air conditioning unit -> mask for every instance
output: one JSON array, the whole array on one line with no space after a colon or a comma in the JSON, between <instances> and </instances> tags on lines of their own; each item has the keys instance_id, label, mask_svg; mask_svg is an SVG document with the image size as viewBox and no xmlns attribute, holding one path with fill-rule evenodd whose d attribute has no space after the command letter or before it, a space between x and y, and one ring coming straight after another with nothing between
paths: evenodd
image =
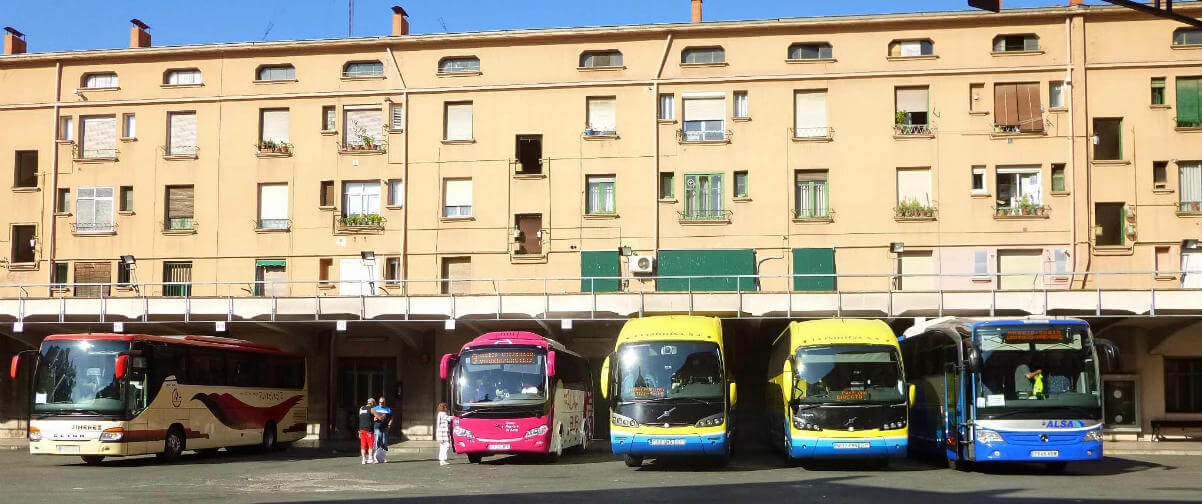
<instances>
[{"instance_id":1,"label":"air conditioning unit","mask_svg":"<svg viewBox=\"0 0 1202 504\"><path fill-rule=\"evenodd\" d=\"M631 273L648 274L652 273L654 269L654 258L650 256L633 255L629 257L629 269Z\"/></svg>"}]
</instances>

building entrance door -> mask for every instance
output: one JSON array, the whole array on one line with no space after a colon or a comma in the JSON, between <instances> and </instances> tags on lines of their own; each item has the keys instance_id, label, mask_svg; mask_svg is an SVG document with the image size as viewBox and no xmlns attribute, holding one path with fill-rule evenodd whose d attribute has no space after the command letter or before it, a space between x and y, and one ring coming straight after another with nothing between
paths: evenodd
<instances>
[{"instance_id":1,"label":"building entrance door","mask_svg":"<svg viewBox=\"0 0 1202 504\"><path fill-rule=\"evenodd\" d=\"M396 404L395 392L397 371L395 358L340 358L339 363L339 396L336 403L338 407L337 418L343 419L337 423L340 427L338 437L344 439L350 439L357 435L358 410L365 402L368 397L375 398L385 397L394 412L394 431L399 428L400 404Z\"/></svg>"}]
</instances>

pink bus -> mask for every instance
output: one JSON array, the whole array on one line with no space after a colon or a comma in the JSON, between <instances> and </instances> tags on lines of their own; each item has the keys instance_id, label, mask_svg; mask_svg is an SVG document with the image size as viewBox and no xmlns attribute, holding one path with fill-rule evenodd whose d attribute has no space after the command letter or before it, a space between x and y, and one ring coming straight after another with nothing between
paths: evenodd
<instances>
[{"instance_id":1,"label":"pink bus","mask_svg":"<svg viewBox=\"0 0 1202 504\"><path fill-rule=\"evenodd\" d=\"M440 378L450 381L450 407L452 418L452 445L456 453L467 454L470 463L479 463L484 456L504 454L542 454L555 461L567 448L586 449L592 434L591 374L586 359L569 351L560 343L531 332L512 331L487 333L464 345L460 353L443 355L440 365Z\"/></svg>"}]
</instances>

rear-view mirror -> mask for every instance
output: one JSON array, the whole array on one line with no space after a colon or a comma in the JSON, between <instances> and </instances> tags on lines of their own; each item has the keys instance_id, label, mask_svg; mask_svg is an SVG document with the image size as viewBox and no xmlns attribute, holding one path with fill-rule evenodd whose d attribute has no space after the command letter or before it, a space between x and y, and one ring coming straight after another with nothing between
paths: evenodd
<instances>
[{"instance_id":1,"label":"rear-view mirror","mask_svg":"<svg viewBox=\"0 0 1202 504\"><path fill-rule=\"evenodd\" d=\"M453 367L453 361L457 359L457 354L444 354L440 361L439 373L440 379L445 380L448 378L450 369Z\"/></svg>"},{"instance_id":2,"label":"rear-view mirror","mask_svg":"<svg viewBox=\"0 0 1202 504\"><path fill-rule=\"evenodd\" d=\"M123 354L117 356L115 365L114 376L115 379L120 380L126 376L129 366L129 356Z\"/></svg>"},{"instance_id":3,"label":"rear-view mirror","mask_svg":"<svg viewBox=\"0 0 1202 504\"><path fill-rule=\"evenodd\" d=\"M916 387L914 384L910 384L908 388L908 402L911 407L915 404L916 394Z\"/></svg>"},{"instance_id":4,"label":"rear-view mirror","mask_svg":"<svg viewBox=\"0 0 1202 504\"><path fill-rule=\"evenodd\" d=\"M729 385L729 391L730 403L733 407L733 405L737 404L737 390L736 383L732 382Z\"/></svg>"},{"instance_id":5,"label":"rear-view mirror","mask_svg":"<svg viewBox=\"0 0 1202 504\"><path fill-rule=\"evenodd\" d=\"M15 380L18 376L20 364L20 354L13 356L11 360L10 369L10 377Z\"/></svg>"},{"instance_id":6,"label":"rear-view mirror","mask_svg":"<svg viewBox=\"0 0 1202 504\"><path fill-rule=\"evenodd\" d=\"M548 351L546 359L547 375L550 377L554 377L556 374L556 351Z\"/></svg>"},{"instance_id":7,"label":"rear-view mirror","mask_svg":"<svg viewBox=\"0 0 1202 504\"><path fill-rule=\"evenodd\" d=\"M1111 341L1104 339L1094 339L1095 350L1099 363L1101 373L1112 373L1120 371L1122 367L1120 353L1118 347Z\"/></svg>"},{"instance_id":8,"label":"rear-view mirror","mask_svg":"<svg viewBox=\"0 0 1202 504\"><path fill-rule=\"evenodd\" d=\"M600 391L602 398L609 399L610 379L610 357L607 356L603 361L600 372Z\"/></svg>"}]
</instances>

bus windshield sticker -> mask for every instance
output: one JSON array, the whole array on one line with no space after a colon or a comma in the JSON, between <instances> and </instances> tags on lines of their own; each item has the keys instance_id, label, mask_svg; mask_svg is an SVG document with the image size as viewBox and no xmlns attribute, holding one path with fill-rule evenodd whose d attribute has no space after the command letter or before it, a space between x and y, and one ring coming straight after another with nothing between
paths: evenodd
<instances>
[{"instance_id":1,"label":"bus windshield sticker","mask_svg":"<svg viewBox=\"0 0 1202 504\"><path fill-rule=\"evenodd\" d=\"M484 352L471 352L470 361L473 364L486 365L509 364L535 364L535 356L533 352L529 351L488 351Z\"/></svg>"},{"instance_id":2,"label":"bus windshield sticker","mask_svg":"<svg viewBox=\"0 0 1202 504\"><path fill-rule=\"evenodd\" d=\"M1067 343L1071 341L1071 337L1068 331L1061 329L1048 328L1044 329L1034 329L1008 330L1002 333L1003 343Z\"/></svg>"},{"instance_id":3,"label":"bus windshield sticker","mask_svg":"<svg viewBox=\"0 0 1202 504\"><path fill-rule=\"evenodd\" d=\"M868 392L865 390L845 390L838 393L836 399L841 401L864 400L868 399Z\"/></svg>"},{"instance_id":4,"label":"bus windshield sticker","mask_svg":"<svg viewBox=\"0 0 1202 504\"><path fill-rule=\"evenodd\" d=\"M987 407L998 407L1005 406L1005 396L1002 394L989 394L986 399Z\"/></svg>"},{"instance_id":5,"label":"bus windshield sticker","mask_svg":"<svg viewBox=\"0 0 1202 504\"><path fill-rule=\"evenodd\" d=\"M987 402L985 397L977 397L976 404L977 408L982 408L986 407Z\"/></svg>"},{"instance_id":6,"label":"bus windshield sticker","mask_svg":"<svg viewBox=\"0 0 1202 504\"><path fill-rule=\"evenodd\" d=\"M35 393L35 404L43 404L47 403L48 393Z\"/></svg>"},{"instance_id":7,"label":"bus windshield sticker","mask_svg":"<svg viewBox=\"0 0 1202 504\"><path fill-rule=\"evenodd\" d=\"M630 396L637 399L656 398L663 398L665 394L664 388L635 387L630 390Z\"/></svg>"}]
</instances>

